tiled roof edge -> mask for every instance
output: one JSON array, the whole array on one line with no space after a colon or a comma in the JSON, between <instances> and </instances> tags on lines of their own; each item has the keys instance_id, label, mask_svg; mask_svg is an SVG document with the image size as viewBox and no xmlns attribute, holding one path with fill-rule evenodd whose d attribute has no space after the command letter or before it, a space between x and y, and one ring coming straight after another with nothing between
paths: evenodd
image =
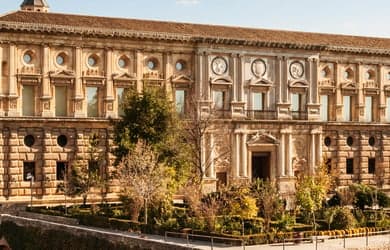
<instances>
[{"instance_id":1,"label":"tiled roof edge","mask_svg":"<svg viewBox=\"0 0 390 250\"><path fill-rule=\"evenodd\" d=\"M84 27L80 27L64 25L41 24L33 23L26 23L6 21L0 21L0 30L5 31L40 32L71 34L86 36L120 37L125 38L161 40L165 40L196 43L208 43L232 45L238 45L260 47L298 49L322 51L341 52L361 54L382 55L390 55L390 50L384 49L376 49L352 47L338 46L315 44L286 43L256 40L235 39L224 37L200 36L181 34L175 34L163 32L157 32L139 31L123 29L108 29Z\"/></svg>"}]
</instances>

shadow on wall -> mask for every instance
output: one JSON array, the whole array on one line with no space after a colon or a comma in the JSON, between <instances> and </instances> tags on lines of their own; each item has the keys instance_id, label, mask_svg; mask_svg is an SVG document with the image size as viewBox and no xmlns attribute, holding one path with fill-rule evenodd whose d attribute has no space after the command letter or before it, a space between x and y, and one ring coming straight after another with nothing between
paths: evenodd
<instances>
[{"instance_id":1,"label":"shadow on wall","mask_svg":"<svg viewBox=\"0 0 390 250\"><path fill-rule=\"evenodd\" d=\"M4 237L3 236L0 240L0 250L11 250L11 249L8 243Z\"/></svg>"}]
</instances>

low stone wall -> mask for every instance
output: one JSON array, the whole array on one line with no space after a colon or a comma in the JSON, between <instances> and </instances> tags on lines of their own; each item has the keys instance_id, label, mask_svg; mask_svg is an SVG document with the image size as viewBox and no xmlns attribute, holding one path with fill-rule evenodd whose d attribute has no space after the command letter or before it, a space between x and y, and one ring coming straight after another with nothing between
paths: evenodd
<instances>
[{"instance_id":1,"label":"low stone wall","mask_svg":"<svg viewBox=\"0 0 390 250\"><path fill-rule=\"evenodd\" d=\"M81 249L105 249L142 250L177 250L194 249L183 246L151 239L146 239L124 233L100 229L96 229L84 227L68 225L64 225L59 223L43 221L38 219L25 218L11 215L1 215L1 232L6 238L13 249L17 249L12 244L29 244L30 249L58 249L59 244L65 244L62 249ZM34 241L30 243L25 241ZM75 245L81 246L76 248ZM85 244L89 244L87 248ZM91 244L95 244L92 248ZM35 239L39 237L41 239Z\"/></svg>"}]
</instances>

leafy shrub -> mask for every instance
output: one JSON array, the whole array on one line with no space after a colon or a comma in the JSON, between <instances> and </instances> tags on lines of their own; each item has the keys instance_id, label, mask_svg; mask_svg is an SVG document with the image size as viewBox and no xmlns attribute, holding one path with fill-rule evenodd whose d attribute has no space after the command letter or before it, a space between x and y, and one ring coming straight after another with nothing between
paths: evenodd
<instances>
[{"instance_id":1,"label":"leafy shrub","mask_svg":"<svg viewBox=\"0 0 390 250\"><path fill-rule=\"evenodd\" d=\"M341 208L336 209L334 215L334 217L331 223L330 224L331 229L348 229L352 228L356 226L356 220L351 212L348 208L343 208L339 207Z\"/></svg>"},{"instance_id":2,"label":"leafy shrub","mask_svg":"<svg viewBox=\"0 0 390 250\"><path fill-rule=\"evenodd\" d=\"M385 193L381 191L380 190L377 194L378 205L385 208L390 207L390 197L385 194Z\"/></svg>"},{"instance_id":3,"label":"leafy shrub","mask_svg":"<svg viewBox=\"0 0 390 250\"><path fill-rule=\"evenodd\" d=\"M98 237L82 234L71 233L66 231L54 230L46 230L36 227L22 227L17 225L13 222L7 221L3 221L0 227L0 234L6 238L13 250L14 249L45 250L56 249L60 250L71 249L90 249L103 250L107 249L128 250L135 250L139 249L138 247L128 246L124 243L113 243L102 237Z\"/></svg>"}]
</instances>

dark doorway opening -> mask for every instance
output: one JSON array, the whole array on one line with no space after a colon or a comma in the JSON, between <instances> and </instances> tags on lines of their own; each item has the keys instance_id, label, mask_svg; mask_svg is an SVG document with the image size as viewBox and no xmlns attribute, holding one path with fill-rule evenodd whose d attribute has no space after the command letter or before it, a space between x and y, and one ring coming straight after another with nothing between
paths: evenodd
<instances>
[{"instance_id":1,"label":"dark doorway opening","mask_svg":"<svg viewBox=\"0 0 390 250\"><path fill-rule=\"evenodd\" d=\"M257 178L265 180L270 179L270 155L272 155L268 152L253 152L252 155L252 177L253 179L257 179Z\"/></svg>"}]
</instances>

